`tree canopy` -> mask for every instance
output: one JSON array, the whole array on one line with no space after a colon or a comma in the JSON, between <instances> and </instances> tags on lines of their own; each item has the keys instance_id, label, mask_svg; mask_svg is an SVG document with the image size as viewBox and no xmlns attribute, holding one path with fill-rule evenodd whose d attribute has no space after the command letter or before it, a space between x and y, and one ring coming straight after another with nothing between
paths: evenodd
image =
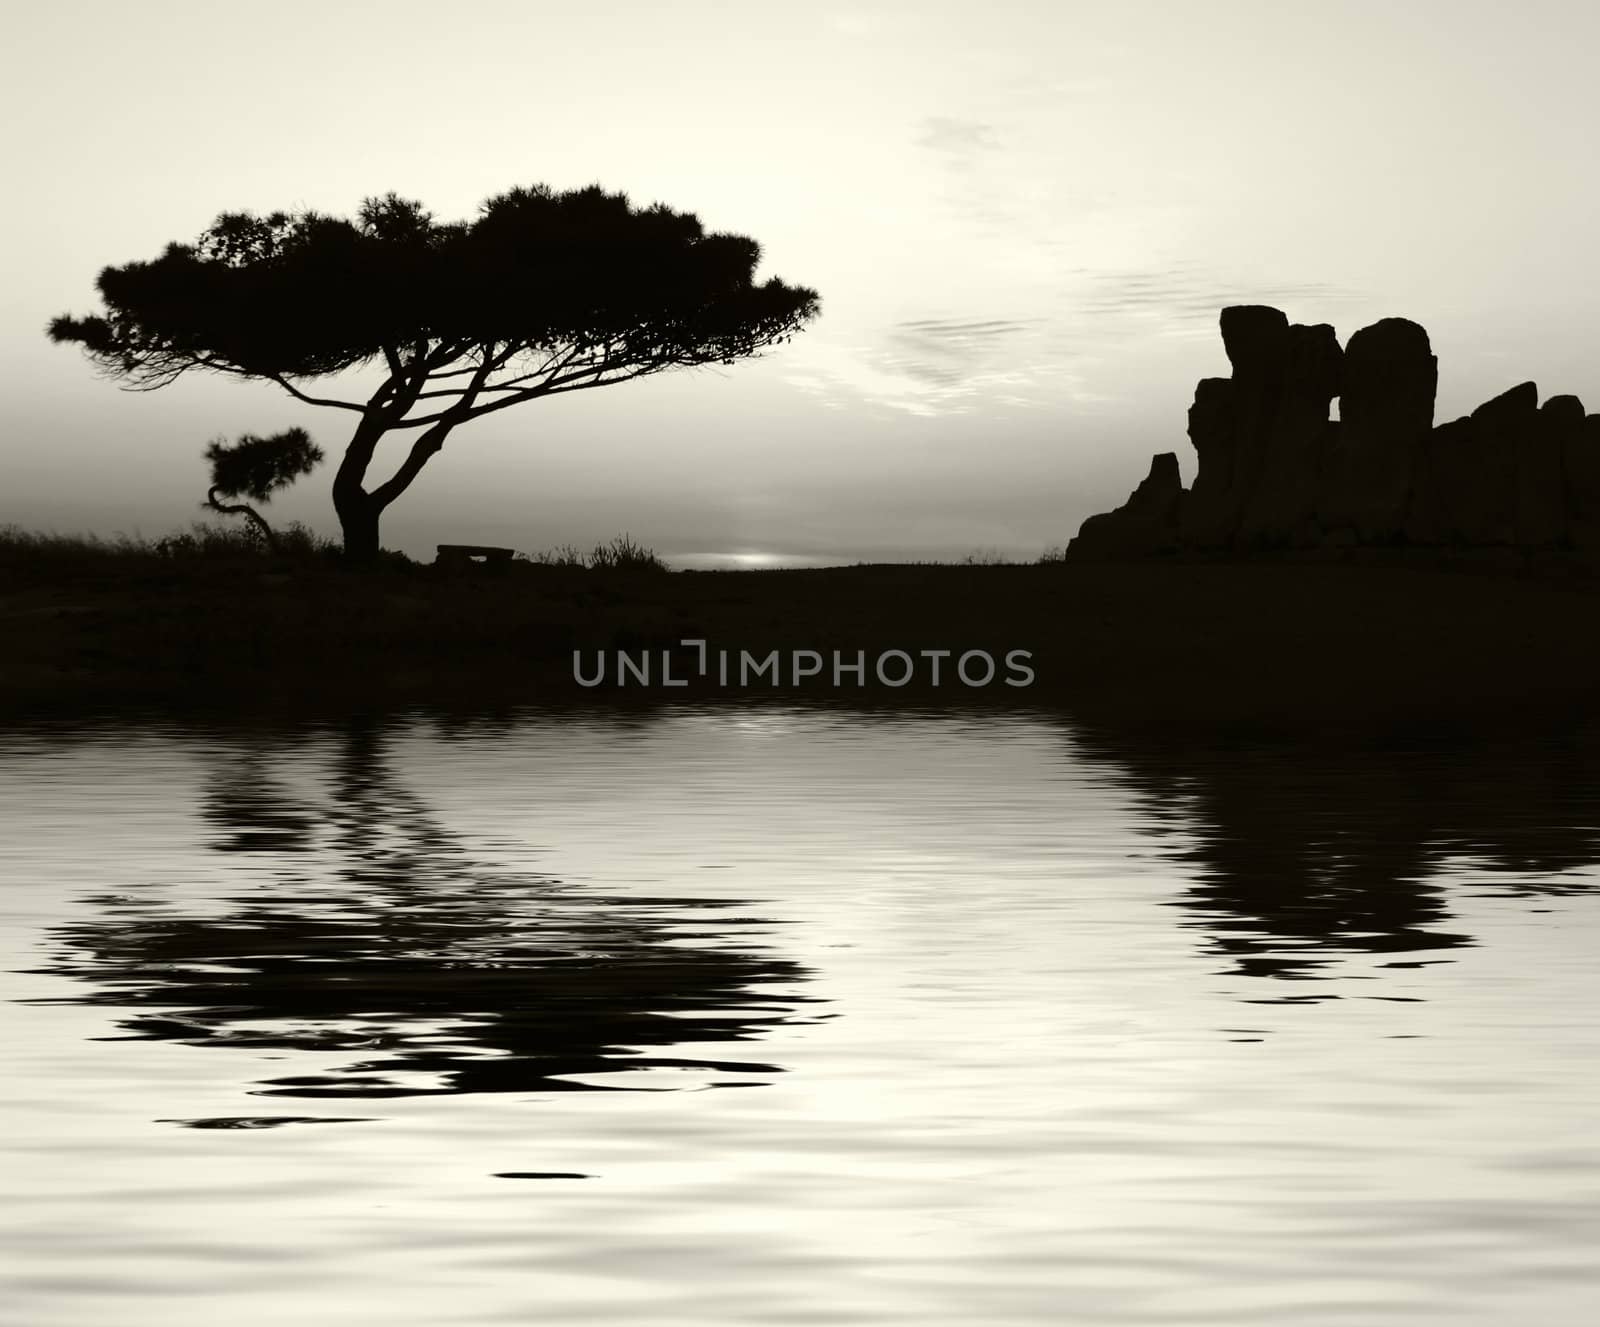
<instances>
[{"instance_id":1,"label":"tree canopy","mask_svg":"<svg viewBox=\"0 0 1600 1327\"><path fill-rule=\"evenodd\" d=\"M221 439L214 440L207 445L204 455L210 467L211 490L214 497L238 498L243 497L262 503L270 502L272 494L309 472L325 458L322 451L302 428L291 428L281 433L264 437L246 433L232 445Z\"/></svg>"},{"instance_id":2,"label":"tree canopy","mask_svg":"<svg viewBox=\"0 0 1600 1327\"><path fill-rule=\"evenodd\" d=\"M50 322L52 340L79 344L104 372L136 390L160 389L192 370L271 381L304 403L350 411L359 417L334 479L334 498L350 551L377 552L377 517L413 480L455 426L525 401L632 380L669 369L735 361L786 340L819 312L816 291L754 276L761 248L749 237L706 231L696 216L659 205L635 209L625 195L594 186L562 193L541 185L495 195L467 222L439 222L418 203L392 195L367 200L353 220L313 212L225 213L192 244L171 244L159 258L104 269L97 280L104 311ZM422 430L390 478L368 489L365 478L378 441L392 430ZM381 382L365 400L333 395L310 383L365 365L381 369Z\"/></svg>"},{"instance_id":3,"label":"tree canopy","mask_svg":"<svg viewBox=\"0 0 1600 1327\"><path fill-rule=\"evenodd\" d=\"M559 193L543 185L512 190L487 201L473 222L439 223L418 203L392 195L367 200L354 220L314 213L224 214L193 244L173 244L157 259L104 269L98 281L104 313L53 320L51 338L81 344L98 365L137 389L159 388L193 369L275 381L305 401L363 412L373 405L405 408L390 427L424 427L455 411L459 422L529 399L628 379L674 367L731 362L787 337L818 311L815 291L753 278L761 249L748 237L706 232L696 217L658 204L641 210L597 187ZM352 401L311 395L294 384L376 361L390 371L378 400Z\"/></svg>"}]
</instances>

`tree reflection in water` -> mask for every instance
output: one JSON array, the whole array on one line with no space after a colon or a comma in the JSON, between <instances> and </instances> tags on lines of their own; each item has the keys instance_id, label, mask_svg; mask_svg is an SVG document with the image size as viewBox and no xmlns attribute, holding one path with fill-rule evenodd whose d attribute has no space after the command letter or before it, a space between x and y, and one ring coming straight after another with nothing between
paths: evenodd
<instances>
[{"instance_id":1,"label":"tree reflection in water","mask_svg":"<svg viewBox=\"0 0 1600 1327\"><path fill-rule=\"evenodd\" d=\"M121 1009L120 1026L130 1037L316 1055L255 1088L259 1095L348 1098L682 1086L756 1081L781 1071L775 1065L706 1052L709 1044L743 1044L796 1015L807 970L762 948L759 921L723 900L606 895L526 873L497 873L481 862L393 773L382 722L362 719L343 731L321 795L300 796L273 772L279 734L250 741L212 780L201 807L219 853L264 855L265 870L252 888L199 904L200 912L137 893L99 899L93 920L56 930L60 948L49 970L93 985L77 1002Z\"/></svg>"}]
</instances>

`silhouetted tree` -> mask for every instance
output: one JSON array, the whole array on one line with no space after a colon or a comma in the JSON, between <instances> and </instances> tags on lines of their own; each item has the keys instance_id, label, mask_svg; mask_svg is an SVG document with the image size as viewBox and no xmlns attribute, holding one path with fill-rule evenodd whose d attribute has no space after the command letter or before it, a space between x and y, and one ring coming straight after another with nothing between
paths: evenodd
<instances>
[{"instance_id":1,"label":"silhouetted tree","mask_svg":"<svg viewBox=\"0 0 1600 1327\"><path fill-rule=\"evenodd\" d=\"M816 292L754 277L760 246L745 236L705 232L697 217L658 205L636 210L624 196L592 187L562 193L537 185L491 197L472 222L438 223L420 204L391 195L366 201L353 221L314 213L224 214L191 245L173 244L156 260L106 268L98 279L104 313L54 319L48 331L54 341L79 343L102 369L135 389L159 389L193 368L275 383L304 403L350 411L358 420L335 476L333 495L349 555L368 558L378 552L380 515L411 483L457 425L521 402L629 380L677 367L733 362L789 337L818 312ZM365 401L333 398L305 390L303 383L366 364L383 368L383 380ZM390 477L369 489L365 481L379 440L392 431L416 431L409 452Z\"/></svg>"},{"instance_id":2,"label":"silhouetted tree","mask_svg":"<svg viewBox=\"0 0 1600 1327\"><path fill-rule=\"evenodd\" d=\"M321 449L313 443L305 429L293 428L265 438L245 433L235 445L216 439L208 445L204 454L210 465L211 482L204 505L218 513L244 515L269 549L277 548L276 536L265 519L248 503L226 503L221 499L246 497L264 504L270 502L272 494L313 469L325 458Z\"/></svg>"}]
</instances>

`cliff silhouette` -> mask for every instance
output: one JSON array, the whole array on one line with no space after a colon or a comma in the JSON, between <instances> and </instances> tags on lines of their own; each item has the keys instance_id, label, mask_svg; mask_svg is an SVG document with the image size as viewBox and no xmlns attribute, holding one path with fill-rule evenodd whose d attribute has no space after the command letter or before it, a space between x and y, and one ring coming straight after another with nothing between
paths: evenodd
<instances>
[{"instance_id":1,"label":"cliff silhouette","mask_svg":"<svg viewBox=\"0 0 1600 1327\"><path fill-rule=\"evenodd\" d=\"M1256 552L1334 547L1573 549L1600 554L1600 415L1588 415L1575 395L1553 396L1540 406L1536 384L1527 381L1491 399L1461 419L1434 426L1437 361L1424 328L1404 318L1386 318L1354 333L1342 348L1331 325L1294 325L1275 307L1246 305L1223 308L1219 325L1232 376L1200 380L1188 416L1188 434L1199 462L1193 487L1183 489L1175 452L1155 456L1149 473L1120 508L1087 518L1067 552L1075 560L1113 560L1189 552Z\"/></svg>"}]
</instances>

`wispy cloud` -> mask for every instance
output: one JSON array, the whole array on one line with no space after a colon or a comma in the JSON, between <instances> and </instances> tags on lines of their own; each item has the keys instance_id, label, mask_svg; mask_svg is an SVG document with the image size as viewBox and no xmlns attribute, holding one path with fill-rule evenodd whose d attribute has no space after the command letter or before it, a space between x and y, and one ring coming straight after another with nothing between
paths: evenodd
<instances>
[{"instance_id":1,"label":"wispy cloud","mask_svg":"<svg viewBox=\"0 0 1600 1327\"><path fill-rule=\"evenodd\" d=\"M1078 270L1043 296L1042 312L1029 316L934 316L900 320L853 343L812 339L798 354L788 381L834 406L854 402L928 417L998 407L1015 409L1101 406L1115 398L1095 383L1098 364L1151 337L1214 337L1221 308L1231 304L1266 303L1283 309L1292 321L1322 320L1366 303L1364 295L1332 284L1237 278L1193 263L1113 271Z\"/></svg>"},{"instance_id":2,"label":"wispy cloud","mask_svg":"<svg viewBox=\"0 0 1600 1327\"><path fill-rule=\"evenodd\" d=\"M975 120L941 116L923 119L915 143L944 159L947 164L958 169L969 169L982 157L1001 147L999 135L991 124Z\"/></svg>"},{"instance_id":3,"label":"wispy cloud","mask_svg":"<svg viewBox=\"0 0 1600 1327\"><path fill-rule=\"evenodd\" d=\"M1293 322L1316 317L1331 306L1357 305L1366 299L1361 293L1331 284L1310 282L1277 282L1255 278L1236 277L1198 265L1178 264L1160 267L1115 271L1078 270L1062 293L1063 317L1086 321L1131 320L1148 327L1154 321L1176 335L1213 330L1222 307L1239 304L1268 304L1283 309Z\"/></svg>"},{"instance_id":4,"label":"wispy cloud","mask_svg":"<svg viewBox=\"0 0 1600 1327\"><path fill-rule=\"evenodd\" d=\"M890 328L880 355L882 361L908 375L937 386L954 387L978 375L1013 348L1018 338L1030 330L1030 321L1007 319L967 320L934 318L903 321Z\"/></svg>"},{"instance_id":5,"label":"wispy cloud","mask_svg":"<svg viewBox=\"0 0 1600 1327\"><path fill-rule=\"evenodd\" d=\"M1092 399L1079 378L1051 352L1041 334L1048 330L1038 319L924 318L898 322L872 342L848 345L818 341L809 345L789 382L830 402L846 395L875 406L926 417L1000 406L1023 409L1050 401Z\"/></svg>"}]
</instances>

